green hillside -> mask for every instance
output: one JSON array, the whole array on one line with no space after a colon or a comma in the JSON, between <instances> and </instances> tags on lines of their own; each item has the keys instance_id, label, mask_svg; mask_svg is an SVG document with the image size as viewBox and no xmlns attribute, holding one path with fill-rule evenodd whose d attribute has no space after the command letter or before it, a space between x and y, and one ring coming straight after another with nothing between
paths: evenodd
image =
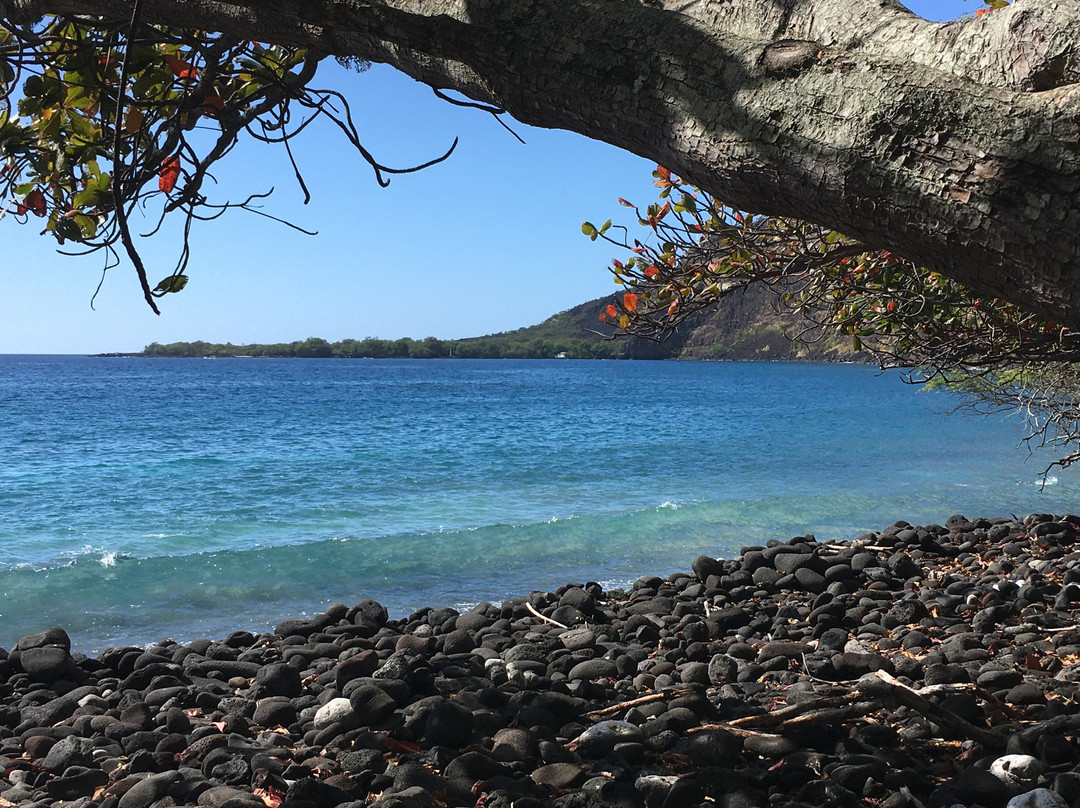
<instances>
[{"instance_id":1,"label":"green hillside","mask_svg":"<svg viewBox=\"0 0 1080 808\"><path fill-rule=\"evenodd\" d=\"M753 288L727 296L716 309L693 316L661 343L636 338L614 337L614 326L600 321L600 314L615 297L595 299L555 315L542 323L508 332L459 340L441 340L436 338L387 340L378 338L350 339L332 343L316 337L290 343L239 345L198 341L148 345L141 354L147 356L207 356L385 358L558 358L689 359L843 361L861 358L844 339L829 338L814 342L797 339L807 324L796 317L776 313L769 290Z\"/></svg>"}]
</instances>

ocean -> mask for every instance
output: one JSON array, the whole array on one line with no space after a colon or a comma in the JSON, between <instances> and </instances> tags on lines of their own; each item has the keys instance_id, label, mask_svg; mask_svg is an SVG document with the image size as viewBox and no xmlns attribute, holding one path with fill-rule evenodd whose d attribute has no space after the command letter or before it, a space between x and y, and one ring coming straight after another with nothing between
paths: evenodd
<instances>
[{"instance_id":1,"label":"ocean","mask_svg":"<svg viewBox=\"0 0 1080 808\"><path fill-rule=\"evenodd\" d=\"M729 558L746 545L812 533L820 540L849 539L903 519L916 524L942 523L955 512L972 517L1074 512L1080 480L1072 471L1056 472L1042 488L1039 475L1053 454L1028 455L1019 419L948 414L960 400L950 393L928 393L867 366L776 363L460 360L149 359L0 355L0 648L53 624L65 627L79 651L224 635L236 629L265 631L281 620L322 612L330 602L380 601L397 617L423 606L467 607L587 580L620 587L642 576L685 570L699 553Z\"/></svg>"}]
</instances>

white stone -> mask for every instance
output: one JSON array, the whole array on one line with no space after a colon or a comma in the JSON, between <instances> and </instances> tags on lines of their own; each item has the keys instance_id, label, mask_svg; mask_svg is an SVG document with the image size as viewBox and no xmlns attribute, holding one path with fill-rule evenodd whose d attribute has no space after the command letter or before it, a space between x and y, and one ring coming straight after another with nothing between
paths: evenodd
<instances>
[{"instance_id":1,"label":"white stone","mask_svg":"<svg viewBox=\"0 0 1080 808\"><path fill-rule=\"evenodd\" d=\"M1038 788L1012 798L1005 808L1069 808L1068 804L1060 795L1046 788Z\"/></svg>"},{"instance_id":2,"label":"white stone","mask_svg":"<svg viewBox=\"0 0 1080 808\"><path fill-rule=\"evenodd\" d=\"M1001 756L991 764L990 773L1008 785L1018 788L1033 786L1043 771L1043 767L1039 760L1033 756L1020 754Z\"/></svg>"},{"instance_id":3,"label":"white stone","mask_svg":"<svg viewBox=\"0 0 1080 808\"><path fill-rule=\"evenodd\" d=\"M318 709L314 717L314 728L319 729L340 722L346 722L355 715L349 699L345 698L334 698Z\"/></svg>"}]
</instances>

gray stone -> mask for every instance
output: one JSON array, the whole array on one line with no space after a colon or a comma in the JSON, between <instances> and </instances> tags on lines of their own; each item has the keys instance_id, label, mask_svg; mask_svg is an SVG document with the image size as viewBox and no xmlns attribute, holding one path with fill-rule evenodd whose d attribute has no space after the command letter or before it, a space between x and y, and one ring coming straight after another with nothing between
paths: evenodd
<instances>
[{"instance_id":1,"label":"gray stone","mask_svg":"<svg viewBox=\"0 0 1080 808\"><path fill-rule=\"evenodd\" d=\"M181 779L179 771L170 771L164 773L151 776L135 784L119 799L118 808L147 808L155 802L165 796L171 787Z\"/></svg>"},{"instance_id":2,"label":"gray stone","mask_svg":"<svg viewBox=\"0 0 1080 808\"><path fill-rule=\"evenodd\" d=\"M578 663L567 674L570 680L592 680L604 678L614 678L618 676L618 671L615 661L603 658L595 658Z\"/></svg>"},{"instance_id":3,"label":"gray stone","mask_svg":"<svg viewBox=\"0 0 1080 808\"><path fill-rule=\"evenodd\" d=\"M51 684L69 676L73 669L73 661L68 651L61 647L52 645L40 647L29 648L20 652L19 661L25 672L35 680Z\"/></svg>"},{"instance_id":4,"label":"gray stone","mask_svg":"<svg viewBox=\"0 0 1080 808\"><path fill-rule=\"evenodd\" d=\"M396 702L383 689L372 685L363 685L352 691L349 698L360 725L372 725L377 724L391 714L396 709Z\"/></svg>"},{"instance_id":5,"label":"gray stone","mask_svg":"<svg viewBox=\"0 0 1080 808\"><path fill-rule=\"evenodd\" d=\"M1007 804L1006 808L1069 808L1069 804L1059 795L1047 788L1037 788L1012 798Z\"/></svg>"}]
</instances>

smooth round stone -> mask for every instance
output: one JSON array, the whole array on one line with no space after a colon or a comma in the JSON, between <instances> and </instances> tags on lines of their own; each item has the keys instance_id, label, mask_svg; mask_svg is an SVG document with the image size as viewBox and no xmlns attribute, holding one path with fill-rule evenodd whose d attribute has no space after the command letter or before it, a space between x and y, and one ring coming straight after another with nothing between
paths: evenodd
<instances>
[{"instance_id":1,"label":"smooth round stone","mask_svg":"<svg viewBox=\"0 0 1080 808\"><path fill-rule=\"evenodd\" d=\"M65 677L71 672L73 665L72 657L64 648L53 645L29 648L20 652L19 661L26 673L36 680L47 683L53 683Z\"/></svg>"},{"instance_id":2,"label":"smooth round stone","mask_svg":"<svg viewBox=\"0 0 1080 808\"><path fill-rule=\"evenodd\" d=\"M282 696L294 698L300 695L302 690L301 679L299 671L291 666L281 663L262 666L255 675L255 685L257 690L261 695L270 696Z\"/></svg>"},{"instance_id":3,"label":"smooth round stone","mask_svg":"<svg viewBox=\"0 0 1080 808\"><path fill-rule=\"evenodd\" d=\"M1034 685L1029 683L1022 683L1009 690L1005 697L1007 703L1018 705L1026 705L1044 703L1045 697L1042 691Z\"/></svg>"},{"instance_id":4,"label":"smooth round stone","mask_svg":"<svg viewBox=\"0 0 1080 808\"><path fill-rule=\"evenodd\" d=\"M471 738L474 722L474 715L466 706L456 701L441 701L434 706L427 720L424 736L425 741L432 746L443 746L451 748L459 748L465 746Z\"/></svg>"},{"instance_id":5,"label":"smooth round stone","mask_svg":"<svg viewBox=\"0 0 1080 808\"><path fill-rule=\"evenodd\" d=\"M377 652L371 649L365 649L339 663L335 669L335 681L336 687L340 693L348 682L361 678L372 676L379 666L380 662Z\"/></svg>"},{"instance_id":6,"label":"smooth round stone","mask_svg":"<svg viewBox=\"0 0 1080 808\"><path fill-rule=\"evenodd\" d=\"M442 649L443 653L449 656L470 652L476 648L477 644L474 636L464 629L456 629L445 636Z\"/></svg>"},{"instance_id":7,"label":"smooth round stone","mask_svg":"<svg viewBox=\"0 0 1080 808\"><path fill-rule=\"evenodd\" d=\"M1043 771L1043 766L1038 759L1030 755L1015 754L1002 756L993 761L989 770L992 775L1011 787L1018 790L1035 784Z\"/></svg>"},{"instance_id":8,"label":"smooth round stone","mask_svg":"<svg viewBox=\"0 0 1080 808\"><path fill-rule=\"evenodd\" d=\"M1002 805L1015 791L1011 790L1009 785L987 770L974 766L969 766L963 770L957 780L957 793L967 801L983 805Z\"/></svg>"},{"instance_id":9,"label":"smooth round stone","mask_svg":"<svg viewBox=\"0 0 1080 808\"><path fill-rule=\"evenodd\" d=\"M778 571L785 574L795 573L799 569L813 563L815 557L810 553L791 552L776 555L773 559L773 567Z\"/></svg>"},{"instance_id":10,"label":"smooth round stone","mask_svg":"<svg viewBox=\"0 0 1080 808\"><path fill-rule=\"evenodd\" d=\"M589 681L604 678L614 678L618 676L617 664L612 660L601 658L594 658L579 663L572 668L567 675L570 680L584 680Z\"/></svg>"},{"instance_id":11,"label":"smooth round stone","mask_svg":"<svg viewBox=\"0 0 1080 808\"><path fill-rule=\"evenodd\" d=\"M825 577L821 574L805 566L795 570L794 576L799 588L815 594L819 594L825 591L827 584Z\"/></svg>"},{"instance_id":12,"label":"smooth round stone","mask_svg":"<svg viewBox=\"0 0 1080 808\"><path fill-rule=\"evenodd\" d=\"M287 726L295 722L297 717L297 712L291 700L285 697L271 697L258 701L252 719L255 723L263 727Z\"/></svg>"},{"instance_id":13,"label":"smooth round stone","mask_svg":"<svg viewBox=\"0 0 1080 808\"><path fill-rule=\"evenodd\" d=\"M349 698L352 707L361 725L372 725L378 723L395 711L396 705L394 699L381 688L371 685L362 685L351 692Z\"/></svg>"},{"instance_id":14,"label":"smooth round stone","mask_svg":"<svg viewBox=\"0 0 1080 808\"><path fill-rule=\"evenodd\" d=\"M615 745L622 742L639 742L643 740L643 735L641 729L635 725L626 721L606 720L598 723L581 734L577 739L577 752L585 757L599 758L604 756L614 749Z\"/></svg>"},{"instance_id":15,"label":"smooth round stone","mask_svg":"<svg viewBox=\"0 0 1080 808\"><path fill-rule=\"evenodd\" d=\"M1069 808L1069 804L1058 794L1046 788L1038 788L1012 798L1007 804L1005 808Z\"/></svg>"},{"instance_id":16,"label":"smooth round stone","mask_svg":"<svg viewBox=\"0 0 1080 808\"><path fill-rule=\"evenodd\" d=\"M318 709L314 717L314 725L317 730L337 723L356 723L356 714L349 699L339 697L331 700Z\"/></svg>"},{"instance_id":17,"label":"smooth round stone","mask_svg":"<svg viewBox=\"0 0 1080 808\"><path fill-rule=\"evenodd\" d=\"M724 573L724 566L722 562L709 556L703 555L699 555L691 564L691 568L694 573L701 581L705 581L711 576L722 576Z\"/></svg>"},{"instance_id":18,"label":"smooth round stone","mask_svg":"<svg viewBox=\"0 0 1080 808\"><path fill-rule=\"evenodd\" d=\"M542 766L531 773L530 778L537 784L551 789L557 793L563 793L580 787L588 777L588 773L578 764L566 762L557 762Z\"/></svg>"},{"instance_id":19,"label":"smooth round stone","mask_svg":"<svg viewBox=\"0 0 1080 808\"><path fill-rule=\"evenodd\" d=\"M569 651L577 651L595 647L596 641L596 634L591 629L585 628L575 628L564 632L558 635L561 642Z\"/></svg>"}]
</instances>

